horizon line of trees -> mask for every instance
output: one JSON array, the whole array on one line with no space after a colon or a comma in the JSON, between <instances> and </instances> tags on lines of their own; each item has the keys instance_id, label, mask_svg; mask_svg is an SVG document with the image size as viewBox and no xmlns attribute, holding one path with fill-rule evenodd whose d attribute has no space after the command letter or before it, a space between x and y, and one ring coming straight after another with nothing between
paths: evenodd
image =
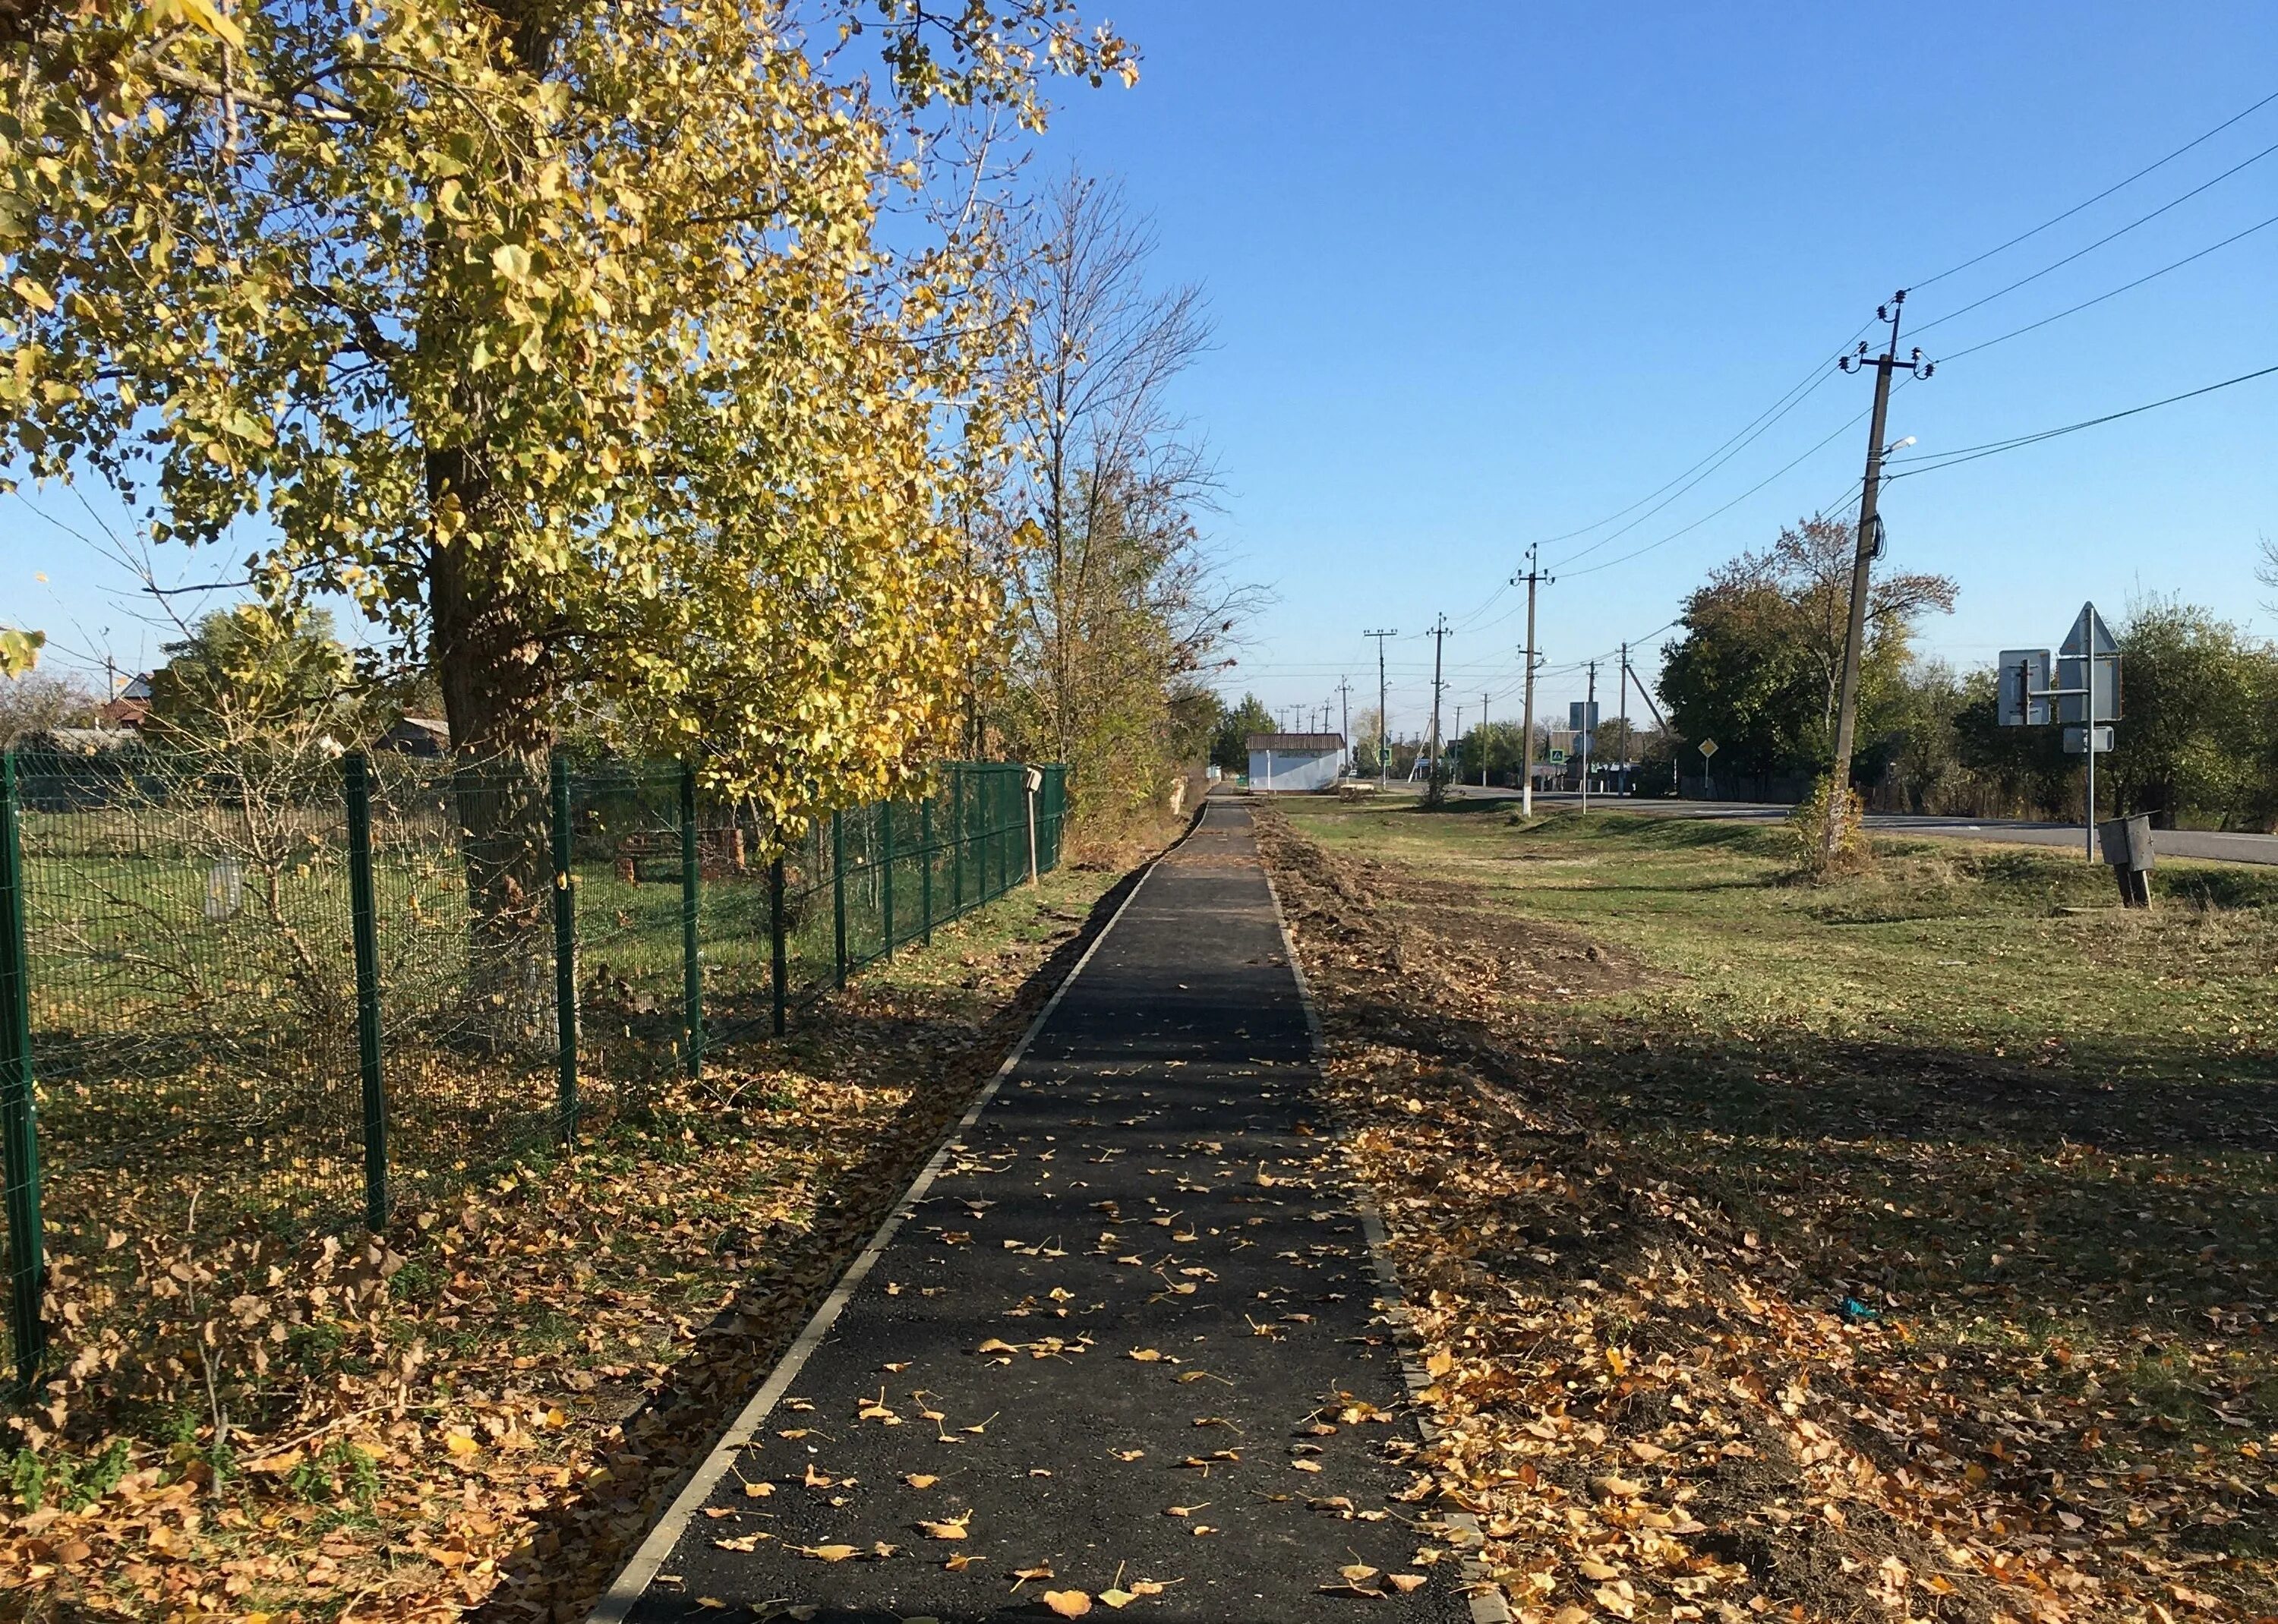
<instances>
[{"instance_id":1,"label":"horizon line of trees","mask_svg":"<svg viewBox=\"0 0 2278 1624\"><path fill-rule=\"evenodd\" d=\"M1722 565L1688 597L1657 684L1674 736L1664 741L1687 780L1701 776L1701 764L1682 755L1696 741L1715 738L1714 778L1720 789L1754 782L1774 793L1800 793L1828 767L1854 530L1848 522L1816 515L1783 530L1773 545ZM2122 716L2114 723L2114 751L2098 754L2098 815L2146 813L2167 824L2268 831L2278 825L2278 646L2204 606L2156 593L2134 599L2113 626L2121 655ZM1853 783L1883 809L1976 816L2077 819L2083 812L2083 757L2064 751L2061 727L1999 727L1992 665L1962 670L1915 647L1921 621L1953 610L1959 588L1945 576L1877 569L1870 588Z\"/></svg>"}]
</instances>

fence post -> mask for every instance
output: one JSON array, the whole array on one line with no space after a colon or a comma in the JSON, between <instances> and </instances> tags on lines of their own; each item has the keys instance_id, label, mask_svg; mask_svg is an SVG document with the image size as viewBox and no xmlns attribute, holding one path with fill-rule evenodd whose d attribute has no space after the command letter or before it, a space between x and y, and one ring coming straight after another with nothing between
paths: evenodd
<instances>
[{"instance_id":1,"label":"fence post","mask_svg":"<svg viewBox=\"0 0 2278 1624\"><path fill-rule=\"evenodd\" d=\"M30 1034L26 885L21 850L17 759L13 751L0 752L0 1170L4 1170L11 1267L11 1327L19 1382L27 1391L34 1385L45 1346L42 1306L45 1272L41 1185Z\"/></svg>"},{"instance_id":2,"label":"fence post","mask_svg":"<svg viewBox=\"0 0 2278 1624\"><path fill-rule=\"evenodd\" d=\"M375 1231L385 1229L389 1212L387 1128L388 1118L382 1057L379 979L371 821L370 762L359 750L343 758L345 784L353 946L356 983L356 1025L363 1114L366 1223Z\"/></svg>"},{"instance_id":3,"label":"fence post","mask_svg":"<svg viewBox=\"0 0 2278 1624\"><path fill-rule=\"evenodd\" d=\"M952 917L961 917L965 908L965 856L967 834L964 797L965 774L961 765L952 768L952 796L951 841L952 861Z\"/></svg>"},{"instance_id":4,"label":"fence post","mask_svg":"<svg viewBox=\"0 0 2278 1624\"><path fill-rule=\"evenodd\" d=\"M700 865L698 839L695 774L692 763L681 763L679 786L684 1025L686 1033L686 1072L692 1079L700 1074L704 1044L699 909L700 888Z\"/></svg>"},{"instance_id":5,"label":"fence post","mask_svg":"<svg viewBox=\"0 0 2278 1624\"><path fill-rule=\"evenodd\" d=\"M881 896L884 956L891 960L895 945L893 880L895 856L895 810L893 802L890 798L879 803L878 812L881 827Z\"/></svg>"},{"instance_id":6,"label":"fence post","mask_svg":"<svg viewBox=\"0 0 2278 1624\"><path fill-rule=\"evenodd\" d=\"M841 988L845 987L847 964L845 889L844 878L845 855L842 813L835 809L831 815L831 835L835 962L835 984Z\"/></svg>"},{"instance_id":7,"label":"fence post","mask_svg":"<svg viewBox=\"0 0 2278 1624\"><path fill-rule=\"evenodd\" d=\"M572 842L570 784L567 760L557 754L551 758L549 769L557 1035L557 1117L563 1139L575 1138L580 1110L577 1063L578 1032L576 960L575 890Z\"/></svg>"},{"instance_id":8,"label":"fence post","mask_svg":"<svg viewBox=\"0 0 2278 1624\"><path fill-rule=\"evenodd\" d=\"M785 910L785 859L780 851L770 863L769 877L772 1005L772 1031L778 1038L785 1033L787 1023L788 965Z\"/></svg>"},{"instance_id":9,"label":"fence post","mask_svg":"<svg viewBox=\"0 0 2278 1624\"><path fill-rule=\"evenodd\" d=\"M921 943L930 947L933 919L933 874L936 855L933 841L931 810L931 790L920 802L920 843L922 855L921 872Z\"/></svg>"}]
</instances>

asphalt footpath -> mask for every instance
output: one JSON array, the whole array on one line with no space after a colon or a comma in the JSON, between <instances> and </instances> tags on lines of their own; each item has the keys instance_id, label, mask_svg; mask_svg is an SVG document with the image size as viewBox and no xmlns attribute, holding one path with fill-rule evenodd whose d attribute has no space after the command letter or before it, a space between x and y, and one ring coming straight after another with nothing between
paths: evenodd
<instances>
[{"instance_id":1,"label":"asphalt footpath","mask_svg":"<svg viewBox=\"0 0 2278 1624\"><path fill-rule=\"evenodd\" d=\"M999 1081L745 1414L594 1616L599 1620L981 1620L1070 1616L1164 1620L1471 1620L1459 1559L1435 1513L1394 1498L1411 1477L1397 1455L1418 1434L1363 1213L1334 1177L1329 1124L1318 1103L1307 1013L1243 808L1213 801L1196 831L1148 873Z\"/></svg>"}]
</instances>

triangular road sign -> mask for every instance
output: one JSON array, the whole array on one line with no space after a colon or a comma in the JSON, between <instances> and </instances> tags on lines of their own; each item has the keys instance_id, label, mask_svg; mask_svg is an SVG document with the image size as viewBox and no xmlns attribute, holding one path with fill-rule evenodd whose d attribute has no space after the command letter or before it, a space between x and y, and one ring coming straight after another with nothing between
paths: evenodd
<instances>
[{"instance_id":1,"label":"triangular road sign","mask_svg":"<svg viewBox=\"0 0 2278 1624\"><path fill-rule=\"evenodd\" d=\"M2091 655L2100 658L2111 657L2120 652L2116 642L2092 602L2084 604L2059 652L2061 658L2080 659Z\"/></svg>"}]
</instances>

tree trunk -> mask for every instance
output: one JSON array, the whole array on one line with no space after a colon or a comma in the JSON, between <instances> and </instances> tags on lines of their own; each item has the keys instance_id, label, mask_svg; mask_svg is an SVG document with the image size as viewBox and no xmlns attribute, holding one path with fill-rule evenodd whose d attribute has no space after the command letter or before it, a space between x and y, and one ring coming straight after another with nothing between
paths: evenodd
<instances>
[{"instance_id":1,"label":"tree trunk","mask_svg":"<svg viewBox=\"0 0 2278 1624\"><path fill-rule=\"evenodd\" d=\"M543 606L501 589L463 531L431 549L428 583L432 665L442 695L454 758L452 792L470 904L463 1033L476 1047L491 1049L545 1041L552 1024L547 762L554 674ZM455 505L472 524L480 524L489 493L467 450L456 447L429 451L425 462L431 510Z\"/></svg>"}]
</instances>

